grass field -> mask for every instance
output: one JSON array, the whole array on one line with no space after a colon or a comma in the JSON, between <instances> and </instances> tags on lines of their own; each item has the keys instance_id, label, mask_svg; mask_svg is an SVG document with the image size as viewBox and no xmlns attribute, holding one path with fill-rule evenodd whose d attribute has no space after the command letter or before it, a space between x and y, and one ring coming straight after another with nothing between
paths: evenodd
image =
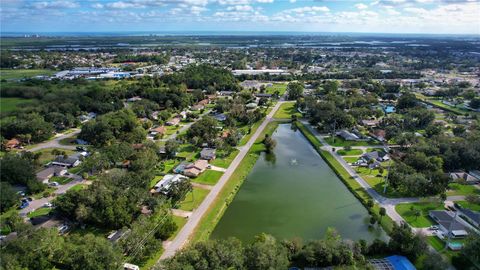
<instances>
[{"instance_id":1,"label":"grass field","mask_svg":"<svg viewBox=\"0 0 480 270\"><path fill-rule=\"evenodd\" d=\"M348 150L340 149L342 150L338 150L337 153L342 156L356 156L364 154L362 153L364 152L360 149L354 149Z\"/></svg>"},{"instance_id":2,"label":"grass field","mask_svg":"<svg viewBox=\"0 0 480 270\"><path fill-rule=\"evenodd\" d=\"M194 146L190 144L185 144L181 145L177 154L177 157L184 158L187 160L189 160L196 154L195 152L196 150Z\"/></svg>"},{"instance_id":3,"label":"grass field","mask_svg":"<svg viewBox=\"0 0 480 270\"><path fill-rule=\"evenodd\" d=\"M52 182L57 182L62 185L66 184L72 181L74 179L62 176L54 176L52 177L51 177L49 181Z\"/></svg>"},{"instance_id":4,"label":"grass field","mask_svg":"<svg viewBox=\"0 0 480 270\"><path fill-rule=\"evenodd\" d=\"M223 172L216 171L212 170L206 170L196 178L192 178L191 181L197 183L211 185L215 185L223 174Z\"/></svg>"},{"instance_id":5,"label":"grass field","mask_svg":"<svg viewBox=\"0 0 480 270\"><path fill-rule=\"evenodd\" d=\"M33 102L33 100L32 99L12 98L2 98L4 97L0 98L0 112L9 112L14 111L17 107L17 106L21 104L25 104Z\"/></svg>"},{"instance_id":6,"label":"grass field","mask_svg":"<svg viewBox=\"0 0 480 270\"><path fill-rule=\"evenodd\" d=\"M357 161L358 159L358 157L341 157L348 163L353 163Z\"/></svg>"},{"instance_id":7,"label":"grass field","mask_svg":"<svg viewBox=\"0 0 480 270\"><path fill-rule=\"evenodd\" d=\"M82 184L78 184L74 186L69 189L69 190L73 191L80 190L84 189L88 187L88 185Z\"/></svg>"},{"instance_id":8,"label":"grass field","mask_svg":"<svg viewBox=\"0 0 480 270\"><path fill-rule=\"evenodd\" d=\"M0 69L0 79L10 80L17 79L30 78L35 76L44 75L50 75L54 74L55 71L44 69Z\"/></svg>"},{"instance_id":9,"label":"grass field","mask_svg":"<svg viewBox=\"0 0 480 270\"><path fill-rule=\"evenodd\" d=\"M178 209L180 209L186 211L192 211L198 207L207 195L209 192L209 190L194 187L192 192L190 192L186 195L184 200L178 205Z\"/></svg>"},{"instance_id":10,"label":"grass field","mask_svg":"<svg viewBox=\"0 0 480 270\"><path fill-rule=\"evenodd\" d=\"M164 177L160 175L159 175L155 176L150 182L150 188L154 188L152 187Z\"/></svg>"},{"instance_id":11,"label":"grass field","mask_svg":"<svg viewBox=\"0 0 480 270\"><path fill-rule=\"evenodd\" d=\"M168 240L173 240L176 236L178 233L186 223L187 222L187 218L183 217L175 216L173 214L173 220L177 226L177 228L174 233L170 236Z\"/></svg>"},{"instance_id":12,"label":"grass field","mask_svg":"<svg viewBox=\"0 0 480 270\"><path fill-rule=\"evenodd\" d=\"M235 149L227 156L222 158L218 157L218 152L217 154L217 158L211 161L210 164L212 164L212 165L224 168L228 168L228 167L238 154L239 150Z\"/></svg>"},{"instance_id":13,"label":"grass field","mask_svg":"<svg viewBox=\"0 0 480 270\"><path fill-rule=\"evenodd\" d=\"M41 207L32 212L28 213L27 217L31 218L35 217L42 216L49 214L52 210L52 208L49 208Z\"/></svg>"},{"instance_id":14,"label":"grass field","mask_svg":"<svg viewBox=\"0 0 480 270\"><path fill-rule=\"evenodd\" d=\"M480 189L477 189L475 186L471 185L465 185L457 183L450 183L448 187L449 187L448 192L447 190L447 195L451 196L460 195L480 195Z\"/></svg>"},{"instance_id":15,"label":"grass field","mask_svg":"<svg viewBox=\"0 0 480 270\"><path fill-rule=\"evenodd\" d=\"M295 102L289 102L287 103L283 103L275 113L273 117L279 119L291 119L292 115L302 116L301 115L300 113L296 111L295 104Z\"/></svg>"},{"instance_id":16,"label":"grass field","mask_svg":"<svg viewBox=\"0 0 480 270\"><path fill-rule=\"evenodd\" d=\"M279 96L283 96L287 89L287 84L285 83L273 83L272 86L270 86L266 87L266 93L270 94L274 94L277 90L279 92Z\"/></svg>"},{"instance_id":17,"label":"grass field","mask_svg":"<svg viewBox=\"0 0 480 270\"><path fill-rule=\"evenodd\" d=\"M425 228L431 226L435 224L433 220L428 216L428 212L432 210L440 210L444 209L443 204L438 202L418 202L416 203L412 203L398 204L395 208L398 214L399 214L404 218L407 223L413 227L418 228ZM420 211L420 216L416 217L415 214L416 210ZM413 205L414 211L410 210Z\"/></svg>"},{"instance_id":18,"label":"grass field","mask_svg":"<svg viewBox=\"0 0 480 270\"><path fill-rule=\"evenodd\" d=\"M216 198L213 203L202 218L199 224L192 235L192 241L193 243L204 240L207 240L213 230L231 201L232 201L244 180L250 172L264 148L262 141L266 133L272 134L279 124L276 121L268 124L247 154L240 163L237 168Z\"/></svg>"}]
</instances>

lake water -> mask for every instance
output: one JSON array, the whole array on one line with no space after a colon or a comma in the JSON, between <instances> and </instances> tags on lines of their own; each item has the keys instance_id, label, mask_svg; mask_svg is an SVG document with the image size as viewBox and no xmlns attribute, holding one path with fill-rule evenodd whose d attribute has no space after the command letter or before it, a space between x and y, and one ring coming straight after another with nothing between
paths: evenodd
<instances>
[{"instance_id":1,"label":"lake water","mask_svg":"<svg viewBox=\"0 0 480 270\"><path fill-rule=\"evenodd\" d=\"M273 157L264 154L259 158L254 167L216 227L211 236L212 239L226 238L232 236L246 242L252 241L254 236L264 232L281 239L290 239L296 237L300 237L304 239L321 239L329 226L337 229L343 238L356 240L363 239L370 241L376 238L385 238L384 232L379 229L368 229L369 216L367 211L345 186L299 131L293 131L289 124L281 124L272 136L277 142Z\"/></svg>"}]
</instances>

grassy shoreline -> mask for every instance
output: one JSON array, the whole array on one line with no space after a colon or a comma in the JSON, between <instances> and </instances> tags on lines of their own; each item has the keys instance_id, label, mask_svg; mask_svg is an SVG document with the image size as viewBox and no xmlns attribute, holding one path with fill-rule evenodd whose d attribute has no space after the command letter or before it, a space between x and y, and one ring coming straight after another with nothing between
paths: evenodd
<instances>
[{"instance_id":1,"label":"grassy shoreline","mask_svg":"<svg viewBox=\"0 0 480 270\"><path fill-rule=\"evenodd\" d=\"M393 225L393 220L387 215L381 218L379 214L380 206L376 202L372 208L367 207L367 202L372 199L365 189L353 179L350 175L336 159L328 152L320 149L322 144L301 122L297 121L295 123L298 128L324 160L326 162L339 178L358 200L362 203L369 213L377 219L387 234L391 232Z\"/></svg>"}]
</instances>

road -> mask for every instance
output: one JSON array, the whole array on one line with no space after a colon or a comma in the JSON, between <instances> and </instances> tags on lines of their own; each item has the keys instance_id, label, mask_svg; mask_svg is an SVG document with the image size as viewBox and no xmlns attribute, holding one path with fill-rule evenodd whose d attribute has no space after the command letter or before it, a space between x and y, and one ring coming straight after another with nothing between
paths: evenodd
<instances>
[{"instance_id":1,"label":"road","mask_svg":"<svg viewBox=\"0 0 480 270\"><path fill-rule=\"evenodd\" d=\"M81 130L76 128L73 132L66 134L59 135L52 139L48 141L41 143L40 143L33 147L28 149L27 150L32 152L48 148L60 148L64 149L75 150L77 146L68 145L64 145L60 144L60 141L66 138L69 138L74 136L78 134Z\"/></svg>"},{"instance_id":2,"label":"road","mask_svg":"<svg viewBox=\"0 0 480 270\"><path fill-rule=\"evenodd\" d=\"M74 179L73 180L65 185L61 185L57 186L55 191L54 192L55 195L58 195L66 193L69 189L78 184L88 184L88 181L85 180L81 177L77 175L73 175L69 176ZM46 203L51 201L56 197L52 196L45 198L35 199L30 202L29 201L29 206L19 211L20 215L23 216L41 207Z\"/></svg>"},{"instance_id":3,"label":"road","mask_svg":"<svg viewBox=\"0 0 480 270\"><path fill-rule=\"evenodd\" d=\"M411 203L420 201L420 198L387 198L381 195L366 182L342 157L332 150L334 148L339 148L329 145L324 139L324 137L305 120L300 120L319 140L323 145L321 149L329 152L357 182L359 184L364 188L373 200L386 209L387 215L394 221L399 224L406 221L395 211L395 205L403 203ZM446 201L453 201L464 200L466 196L448 196ZM369 147L359 147L366 149Z\"/></svg>"},{"instance_id":4,"label":"road","mask_svg":"<svg viewBox=\"0 0 480 270\"><path fill-rule=\"evenodd\" d=\"M171 257L186 244L190 236L199 223L201 219L210 207L216 198L247 153L269 122L271 122L275 113L283 102L279 101L273 108L271 112L267 115L265 119L249 140L245 146L241 148L235 159L232 162L225 172L200 205L192 214L186 223L175 238L165 249L161 257L157 263L167 258Z\"/></svg>"}]
</instances>

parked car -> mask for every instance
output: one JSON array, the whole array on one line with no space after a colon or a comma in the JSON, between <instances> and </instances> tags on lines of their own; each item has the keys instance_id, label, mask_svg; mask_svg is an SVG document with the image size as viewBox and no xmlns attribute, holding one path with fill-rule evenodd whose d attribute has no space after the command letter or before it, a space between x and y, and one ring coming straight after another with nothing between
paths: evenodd
<instances>
[{"instance_id":1,"label":"parked car","mask_svg":"<svg viewBox=\"0 0 480 270\"><path fill-rule=\"evenodd\" d=\"M28 200L24 199L22 199L21 204L19 207L19 209L23 209L29 206L29 204Z\"/></svg>"},{"instance_id":2,"label":"parked car","mask_svg":"<svg viewBox=\"0 0 480 270\"><path fill-rule=\"evenodd\" d=\"M50 182L49 185L52 186L59 186L59 183L57 182Z\"/></svg>"},{"instance_id":3,"label":"parked car","mask_svg":"<svg viewBox=\"0 0 480 270\"><path fill-rule=\"evenodd\" d=\"M53 207L52 203L48 202L43 205L45 208L49 208Z\"/></svg>"},{"instance_id":4,"label":"parked car","mask_svg":"<svg viewBox=\"0 0 480 270\"><path fill-rule=\"evenodd\" d=\"M429 227L429 230L431 230L435 231L439 229L439 227L435 225L433 225Z\"/></svg>"},{"instance_id":5,"label":"parked car","mask_svg":"<svg viewBox=\"0 0 480 270\"><path fill-rule=\"evenodd\" d=\"M87 151L87 148L82 146L77 146L76 149L78 151Z\"/></svg>"},{"instance_id":6,"label":"parked car","mask_svg":"<svg viewBox=\"0 0 480 270\"><path fill-rule=\"evenodd\" d=\"M60 234L64 234L69 230L69 226L66 224L64 224L60 226L59 225L58 230Z\"/></svg>"}]
</instances>

